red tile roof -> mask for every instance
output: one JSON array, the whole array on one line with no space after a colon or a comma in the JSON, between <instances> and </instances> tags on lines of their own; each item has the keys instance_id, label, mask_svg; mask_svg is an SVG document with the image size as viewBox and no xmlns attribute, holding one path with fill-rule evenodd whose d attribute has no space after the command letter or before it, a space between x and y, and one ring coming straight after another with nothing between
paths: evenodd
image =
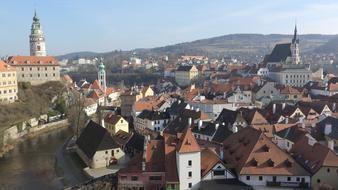
<instances>
[{"instance_id":1,"label":"red tile roof","mask_svg":"<svg viewBox=\"0 0 338 190\"><path fill-rule=\"evenodd\" d=\"M262 132L250 127L246 127L238 132L233 134L225 140L223 144L224 148L224 158L226 163L230 164L230 166L234 167L238 175L276 175L299 176L308 176L309 174L306 170L299 165L292 157L282 150L267 137Z\"/></svg>"},{"instance_id":2,"label":"red tile roof","mask_svg":"<svg viewBox=\"0 0 338 190\"><path fill-rule=\"evenodd\" d=\"M13 67L7 64L1 60L0 61L0 72L13 71L17 70Z\"/></svg>"},{"instance_id":3,"label":"red tile roof","mask_svg":"<svg viewBox=\"0 0 338 190\"><path fill-rule=\"evenodd\" d=\"M194 136L193 135L190 127L188 127L185 131L181 137L177 147L177 152L182 153L200 152L200 148Z\"/></svg>"},{"instance_id":4,"label":"red tile roof","mask_svg":"<svg viewBox=\"0 0 338 190\"><path fill-rule=\"evenodd\" d=\"M51 56L12 56L8 58L8 63L15 66L18 65L29 65L36 66L53 65L58 66L59 64L57 59Z\"/></svg>"},{"instance_id":5,"label":"red tile roof","mask_svg":"<svg viewBox=\"0 0 338 190\"><path fill-rule=\"evenodd\" d=\"M308 143L308 139L307 137L303 137L303 138L295 143L292 149L291 148L291 152L296 160L300 163L312 173L316 173L320 168L325 166L338 167L338 156L331 150L328 147L318 143L316 143L312 146Z\"/></svg>"}]
</instances>

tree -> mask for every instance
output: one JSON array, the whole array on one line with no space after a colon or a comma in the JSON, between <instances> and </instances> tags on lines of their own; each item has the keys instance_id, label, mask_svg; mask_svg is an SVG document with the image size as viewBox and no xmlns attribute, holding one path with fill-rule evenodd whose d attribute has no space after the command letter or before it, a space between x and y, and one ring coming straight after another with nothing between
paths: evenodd
<instances>
[{"instance_id":1,"label":"tree","mask_svg":"<svg viewBox=\"0 0 338 190\"><path fill-rule=\"evenodd\" d=\"M85 98L82 93L75 91L73 91L72 101L70 107L68 117L71 124L75 129L76 140L79 136L80 130L85 124L88 118L87 117L84 110L85 110Z\"/></svg>"}]
</instances>

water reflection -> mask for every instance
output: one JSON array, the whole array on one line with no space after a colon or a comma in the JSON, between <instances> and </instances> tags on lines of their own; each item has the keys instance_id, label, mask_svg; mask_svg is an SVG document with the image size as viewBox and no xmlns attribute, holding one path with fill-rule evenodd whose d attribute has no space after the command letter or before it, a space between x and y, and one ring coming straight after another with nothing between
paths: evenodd
<instances>
[{"instance_id":1,"label":"water reflection","mask_svg":"<svg viewBox=\"0 0 338 190\"><path fill-rule=\"evenodd\" d=\"M34 190L39 189L59 189L63 186L58 179L54 170L55 156L56 151L60 148L71 133L69 129L60 129L47 134L43 134L39 137L27 140L20 144L3 158L0 158L0 189L12 190L17 189Z\"/></svg>"}]
</instances>

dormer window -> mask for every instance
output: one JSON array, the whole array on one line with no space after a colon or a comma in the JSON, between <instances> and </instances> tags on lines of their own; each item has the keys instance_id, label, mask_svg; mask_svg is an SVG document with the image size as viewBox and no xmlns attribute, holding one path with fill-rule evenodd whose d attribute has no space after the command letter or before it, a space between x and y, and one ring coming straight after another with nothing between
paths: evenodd
<instances>
[{"instance_id":1,"label":"dormer window","mask_svg":"<svg viewBox=\"0 0 338 190\"><path fill-rule=\"evenodd\" d=\"M264 145L262 148L263 151L265 152L269 152L269 148L270 149L267 145Z\"/></svg>"},{"instance_id":2,"label":"dormer window","mask_svg":"<svg viewBox=\"0 0 338 190\"><path fill-rule=\"evenodd\" d=\"M274 162L270 159L266 161L268 162L267 163L269 167L274 167Z\"/></svg>"},{"instance_id":3,"label":"dormer window","mask_svg":"<svg viewBox=\"0 0 338 190\"><path fill-rule=\"evenodd\" d=\"M288 167L292 167L292 162L287 159L288 160L284 160L286 161L284 162L287 168Z\"/></svg>"}]
</instances>

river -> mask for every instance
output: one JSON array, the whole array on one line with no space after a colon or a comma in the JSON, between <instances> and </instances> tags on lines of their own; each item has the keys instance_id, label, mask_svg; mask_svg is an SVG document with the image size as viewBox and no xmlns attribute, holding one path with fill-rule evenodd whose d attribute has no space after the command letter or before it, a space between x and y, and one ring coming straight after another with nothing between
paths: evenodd
<instances>
[{"instance_id":1,"label":"river","mask_svg":"<svg viewBox=\"0 0 338 190\"><path fill-rule=\"evenodd\" d=\"M71 133L70 129L66 128L44 133L37 137L25 141L19 144L11 151L2 158L0 158L0 190L45 190L62 189L63 185L60 180L61 178L56 175L55 168L55 156L66 140L70 137Z\"/></svg>"}]
</instances>

